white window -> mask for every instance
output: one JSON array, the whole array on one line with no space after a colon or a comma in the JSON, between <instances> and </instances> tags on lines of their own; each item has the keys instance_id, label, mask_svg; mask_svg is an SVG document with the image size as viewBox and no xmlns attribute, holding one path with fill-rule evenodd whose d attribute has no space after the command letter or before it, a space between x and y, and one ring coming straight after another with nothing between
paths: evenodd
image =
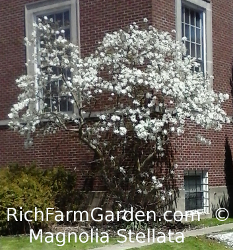
<instances>
[{"instance_id":1,"label":"white window","mask_svg":"<svg viewBox=\"0 0 233 250\"><path fill-rule=\"evenodd\" d=\"M187 54L191 56L191 57L195 57L200 64L201 70L206 75L213 75L212 42L212 7L211 3L206 1L200 0L176 0L176 22L177 38L180 42L183 36L187 38L186 44Z\"/></svg>"},{"instance_id":2,"label":"white window","mask_svg":"<svg viewBox=\"0 0 233 250\"><path fill-rule=\"evenodd\" d=\"M65 30L65 37L70 41L75 44L79 45L79 13L79 9L78 0L58 0L56 1L42 1L34 3L28 4L25 7L26 36L30 39L30 36L33 30L33 22L37 22L39 18L43 19L44 16L46 16L53 19L61 30ZM45 111L53 111L55 110L65 112L73 112L73 106L71 103L71 98L72 97L60 94L61 92L63 81L54 81L48 83L47 88L41 94L43 97L43 102L47 105ZM34 50L33 46L27 46L27 62L31 61ZM36 65L29 63L27 70L29 75L34 75ZM59 69L55 68L54 73L60 75ZM66 71L65 73L67 77L71 77L70 72ZM37 103L37 109L40 109L40 102ZM38 46L41 46L40 43L38 40Z\"/></svg>"},{"instance_id":3,"label":"white window","mask_svg":"<svg viewBox=\"0 0 233 250\"><path fill-rule=\"evenodd\" d=\"M48 111L69 112L73 112L73 106L71 102L72 98L73 97L62 94L62 88L63 82L62 80L56 81L52 80L54 81L49 81L43 94L43 101L46 105L45 112ZM51 18L55 24L59 27L59 30L63 30L65 31L64 36L66 39L70 41L70 10L69 8L67 9L61 10L57 12L53 12L47 16L50 21ZM64 73L65 77L66 79L71 76L70 72L67 70L63 72L60 68L54 67L53 72L53 74L58 75L62 73ZM39 17L42 21L43 19L43 15L41 16L37 16L38 19ZM40 44L39 46L44 46Z\"/></svg>"},{"instance_id":4,"label":"white window","mask_svg":"<svg viewBox=\"0 0 233 250\"><path fill-rule=\"evenodd\" d=\"M201 70L203 73L205 70L205 65L206 60L205 55L205 35L204 37L205 32L205 28L204 24L205 14L202 10L198 10L184 5L182 7L182 37L186 37L187 39L185 43L187 51L187 55L189 55L193 58L195 57L200 64Z\"/></svg>"},{"instance_id":5,"label":"white window","mask_svg":"<svg viewBox=\"0 0 233 250\"><path fill-rule=\"evenodd\" d=\"M209 213L209 203L208 182L208 171L192 170L190 171L185 171L184 176L185 201L185 210L188 211L197 211L202 212Z\"/></svg>"}]
</instances>

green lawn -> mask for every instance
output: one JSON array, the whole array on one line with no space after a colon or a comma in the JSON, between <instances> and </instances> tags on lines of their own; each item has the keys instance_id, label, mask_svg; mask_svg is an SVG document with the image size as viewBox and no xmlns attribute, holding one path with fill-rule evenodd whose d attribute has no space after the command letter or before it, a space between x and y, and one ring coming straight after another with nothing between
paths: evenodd
<instances>
[{"instance_id":1,"label":"green lawn","mask_svg":"<svg viewBox=\"0 0 233 250\"><path fill-rule=\"evenodd\" d=\"M188 237L184 239L184 243L164 243L158 244L158 243L148 246L140 248L133 248L129 250L139 250L137 249L144 250L185 250L226 250L226 246L224 244L220 244L216 241L215 241L208 239L207 239L203 236L201 237Z\"/></svg>"},{"instance_id":2,"label":"green lawn","mask_svg":"<svg viewBox=\"0 0 233 250\"><path fill-rule=\"evenodd\" d=\"M13 237L0 237L0 250L55 250L59 249L66 250L82 250L89 249L106 245L100 242L99 243L93 242L88 241L87 243L75 242L73 237L72 240L69 244L66 238L66 243L62 246L57 246L58 242L54 236L54 243L45 243L44 238L42 243L38 240L33 240L31 244L29 236ZM185 238L183 243L177 244L179 243L170 243L154 244L150 246L139 249L146 250L156 249L161 250L178 250L185 249L190 250L188 249L195 250L206 250L204 249L219 250L226 249L225 246L214 241L207 239L204 236L196 238L194 237ZM215 218L209 219L203 219L199 221L195 221L191 222L192 226L204 227L214 226L229 223L233 223L233 218L230 218L223 222L219 221ZM117 238L113 239L109 236L109 244L117 244Z\"/></svg>"},{"instance_id":3,"label":"green lawn","mask_svg":"<svg viewBox=\"0 0 233 250\"><path fill-rule=\"evenodd\" d=\"M30 242L30 238L26 236L22 236L20 237L0 237L0 250L55 250L59 249L64 250L82 250L89 249L106 245L107 244L92 242L82 243L78 241L76 244L73 237L71 243L66 242L64 246L57 246L56 238L54 238L54 243L45 243L44 240L42 244L38 239L37 241L33 240L31 244ZM117 239L111 239L111 237L109 237L109 244L113 244L117 243Z\"/></svg>"},{"instance_id":4,"label":"green lawn","mask_svg":"<svg viewBox=\"0 0 233 250\"><path fill-rule=\"evenodd\" d=\"M189 223L193 226L201 226L208 227L220 225L224 224L233 223L233 218L229 218L225 221L220 221L215 218L210 218L206 219L202 219L199 221L193 221Z\"/></svg>"},{"instance_id":5,"label":"green lawn","mask_svg":"<svg viewBox=\"0 0 233 250\"><path fill-rule=\"evenodd\" d=\"M104 246L104 244L100 243L90 243L92 242L83 243L79 242L75 243L74 240L70 243L66 242L64 246L58 247L56 242L52 243L44 243L46 242L41 243L34 240L31 244L28 236L23 236L21 237L0 237L0 250L55 250L59 249L66 250L82 250L89 249L97 247ZM191 250L221 250L226 249L226 245L220 244L216 241L204 238L206 236L201 236L199 237L188 237L184 239L184 243L160 243L162 244L157 243L152 245L140 248L133 248L130 250L154 250L152 249L161 250L184 250L182 249ZM109 244L115 244L118 240L109 238Z\"/></svg>"}]
</instances>

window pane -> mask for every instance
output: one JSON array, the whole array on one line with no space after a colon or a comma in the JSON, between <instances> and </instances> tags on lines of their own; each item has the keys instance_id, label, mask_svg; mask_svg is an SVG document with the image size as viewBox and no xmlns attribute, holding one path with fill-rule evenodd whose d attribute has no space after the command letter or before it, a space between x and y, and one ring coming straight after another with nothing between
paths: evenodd
<instances>
[{"instance_id":1,"label":"window pane","mask_svg":"<svg viewBox=\"0 0 233 250\"><path fill-rule=\"evenodd\" d=\"M196 45L197 53L197 59L200 60L202 59L201 54L201 46L200 45Z\"/></svg>"},{"instance_id":2,"label":"window pane","mask_svg":"<svg viewBox=\"0 0 233 250\"><path fill-rule=\"evenodd\" d=\"M186 41L185 46L186 44L186 55L190 55L190 42Z\"/></svg>"},{"instance_id":3,"label":"window pane","mask_svg":"<svg viewBox=\"0 0 233 250\"><path fill-rule=\"evenodd\" d=\"M67 103L67 97L66 96L62 96L60 99L60 111L63 111L64 112L68 110Z\"/></svg>"},{"instance_id":4,"label":"window pane","mask_svg":"<svg viewBox=\"0 0 233 250\"><path fill-rule=\"evenodd\" d=\"M203 200L203 196L204 198L203 192L195 192L193 193L186 193L185 196L185 210L190 210L203 209L204 205Z\"/></svg>"},{"instance_id":5,"label":"window pane","mask_svg":"<svg viewBox=\"0 0 233 250\"><path fill-rule=\"evenodd\" d=\"M201 42L201 31L198 27L196 30L196 43L200 44Z\"/></svg>"},{"instance_id":6,"label":"window pane","mask_svg":"<svg viewBox=\"0 0 233 250\"><path fill-rule=\"evenodd\" d=\"M58 111L59 110L58 107L59 109L58 101L58 97L53 97L52 100L52 111Z\"/></svg>"},{"instance_id":7,"label":"window pane","mask_svg":"<svg viewBox=\"0 0 233 250\"><path fill-rule=\"evenodd\" d=\"M195 27L191 26L191 41L194 42L195 42Z\"/></svg>"},{"instance_id":8,"label":"window pane","mask_svg":"<svg viewBox=\"0 0 233 250\"><path fill-rule=\"evenodd\" d=\"M204 64L203 59L200 63L200 68L199 66L200 71L202 71L203 73L204 69Z\"/></svg>"},{"instance_id":9,"label":"window pane","mask_svg":"<svg viewBox=\"0 0 233 250\"><path fill-rule=\"evenodd\" d=\"M61 80L59 80L59 93L62 93L63 89L63 81Z\"/></svg>"},{"instance_id":10,"label":"window pane","mask_svg":"<svg viewBox=\"0 0 233 250\"><path fill-rule=\"evenodd\" d=\"M58 83L57 82L53 82L52 84L51 82L51 95L53 96L57 96L58 94Z\"/></svg>"},{"instance_id":11,"label":"window pane","mask_svg":"<svg viewBox=\"0 0 233 250\"><path fill-rule=\"evenodd\" d=\"M44 101L46 107L45 108L45 112L49 112L51 107L51 102L50 104L51 99L49 98L45 98Z\"/></svg>"},{"instance_id":12,"label":"window pane","mask_svg":"<svg viewBox=\"0 0 233 250\"><path fill-rule=\"evenodd\" d=\"M189 25L185 25L185 36L189 41L190 39L190 34L189 29L190 29Z\"/></svg>"},{"instance_id":13,"label":"window pane","mask_svg":"<svg viewBox=\"0 0 233 250\"><path fill-rule=\"evenodd\" d=\"M68 111L73 111L73 104L71 102L71 98L69 98L68 101Z\"/></svg>"},{"instance_id":14,"label":"window pane","mask_svg":"<svg viewBox=\"0 0 233 250\"><path fill-rule=\"evenodd\" d=\"M193 43L191 43L191 57L195 57L195 44Z\"/></svg>"},{"instance_id":15,"label":"window pane","mask_svg":"<svg viewBox=\"0 0 233 250\"><path fill-rule=\"evenodd\" d=\"M200 188L202 186L201 183L201 176L199 175L195 175L191 176L185 176L184 179L185 190L188 191L197 191L197 188Z\"/></svg>"},{"instance_id":16,"label":"window pane","mask_svg":"<svg viewBox=\"0 0 233 250\"><path fill-rule=\"evenodd\" d=\"M185 9L186 8L182 7L182 22L184 22L185 18Z\"/></svg>"},{"instance_id":17,"label":"window pane","mask_svg":"<svg viewBox=\"0 0 233 250\"><path fill-rule=\"evenodd\" d=\"M195 25L195 12L194 11L190 11L191 23L191 25Z\"/></svg>"},{"instance_id":18,"label":"window pane","mask_svg":"<svg viewBox=\"0 0 233 250\"><path fill-rule=\"evenodd\" d=\"M70 16L69 11L65 11L67 12L64 12L64 26L69 26L70 24Z\"/></svg>"},{"instance_id":19,"label":"window pane","mask_svg":"<svg viewBox=\"0 0 233 250\"><path fill-rule=\"evenodd\" d=\"M49 21L51 18L54 22L55 17L54 19L55 15L53 14L49 15L48 16Z\"/></svg>"},{"instance_id":20,"label":"window pane","mask_svg":"<svg viewBox=\"0 0 233 250\"><path fill-rule=\"evenodd\" d=\"M55 20L57 23L59 27L63 26L63 13L59 13L55 15Z\"/></svg>"},{"instance_id":21,"label":"window pane","mask_svg":"<svg viewBox=\"0 0 233 250\"><path fill-rule=\"evenodd\" d=\"M65 29L65 38L68 40L70 40L70 29Z\"/></svg>"},{"instance_id":22,"label":"window pane","mask_svg":"<svg viewBox=\"0 0 233 250\"><path fill-rule=\"evenodd\" d=\"M190 23L189 18L189 9L185 8L185 23L189 23L188 24Z\"/></svg>"},{"instance_id":23,"label":"window pane","mask_svg":"<svg viewBox=\"0 0 233 250\"><path fill-rule=\"evenodd\" d=\"M51 84L47 84L45 87L44 91L44 95L46 95L46 97L50 96L50 88Z\"/></svg>"},{"instance_id":24,"label":"window pane","mask_svg":"<svg viewBox=\"0 0 233 250\"><path fill-rule=\"evenodd\" d=\"M185 35L185 27L183 23L182 24L182 37L186 36Z\"/></svg>"},{"instance_id":25,"label":"window pane","mask_svg":"<svg viewBox=\"0 0 233 250\"><path fill-rule=\"evenodd\" d=\"M196 26L199 27L200 27L201 23L201 16L199 12L196 12Z\"/></svg>"}]
</instances>

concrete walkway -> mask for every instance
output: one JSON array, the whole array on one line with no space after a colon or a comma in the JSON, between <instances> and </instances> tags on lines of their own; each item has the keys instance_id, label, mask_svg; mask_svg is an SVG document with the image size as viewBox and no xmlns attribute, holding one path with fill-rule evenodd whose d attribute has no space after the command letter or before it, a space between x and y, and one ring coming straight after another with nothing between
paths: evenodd
<instances>
[{"instance_id":1,"label":"concrete walkway","mask_svg":"<svg viewBox=\"0 0 233 250\"><path fill-rule=\"evenodd\" d=\"M226 224L212 227L208 227L200 229L192 230L183 232L185 238L186 237L193 236L197 236L215 233L223 231L225 231L233 229L233 223L228 223L230 224ZM135 241L135 243L127 242L122 244L110 245L103 247L95 248L95 250L125 250L133 248L138 248L156 243L151 240L151 242L141 243L139 243ZM169 242L168 238L167 237L166 242Z\"/></svg>"}]
</instances>

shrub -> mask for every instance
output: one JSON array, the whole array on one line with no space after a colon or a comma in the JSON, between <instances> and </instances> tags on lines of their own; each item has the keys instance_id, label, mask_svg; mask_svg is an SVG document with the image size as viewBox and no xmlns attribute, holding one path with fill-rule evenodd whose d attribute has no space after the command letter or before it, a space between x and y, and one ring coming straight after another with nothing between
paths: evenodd
<instances>
[{"instance_id":1,"label":"shrub","mask_svg":"<svg viewBox=\"0 0 233 250\"><path fill-rule=\"evenodd\" d=\"M20 221L20 211L25 212L30 210L35 211L35 207L43 212L45 216L46 208L53 208L56 210L60 210L64 212L68 210L75 209L80 205L82 201L76 186L76 174L65 170L64 168L54 168L47 170L43 170L35 166L25 167L15 165L2 168L0 170L0 234L5 234L26 233L31 227L35 230L41 228L46 229L54 223L54 218L50 217L48 222L44 220L42 221L40 216L37 217L37 221L35 221L35 213L28 213L27 217L33 221L29 222L25 220ZM15 208L16 210L17 222L11 215L9 223L7 220L7 208Z\"/></svg>"},{"instance_id":2,"label":"shrub","mask_svg":"<svg viewBox=\"0 0 233 250\"><path fill-rule=\"evenodd\" d=\"M48 185L44 185L40 181L40 174L38 177L30 170L26 168L21 169L18 167L8 167L0 170L0 226L3 234L20 233L28 231L28 228L34 228L34 229L47 227L50 222L42 221L40 215L35 222L34 213L28 214L28 218L32 220L32 222L28 222L24 220L20 221L20 211L25 212L29 210L35 211L35 207L44 212L45 212L47 207L55 207L55 203L53 197L53 193L52 188ZM11 215L9 223L7 220L7 208L15 208L17 212L16 215L18 222ZM41 173L38 169L36 172Z\"/></svg>"},{"instance_id":3,"label":"shrub","mask_svg":"<svg viewBox=\"0 0 233 250\"><path fill-rule=\"evenodd\" d=\"M65 216L66 212L66 211L75 210L85 210L88 201L87 196L87 192L84 192L77 189L77 175L75 172L66 170L62 167L58 167L60 168L56 168L50 169L45 171L43 178L41 181L45 183L46 185L50 185L54 194L54 198L56 206L57 207L58 207L60 211L62 211ZM66 221L66 218L64 218L64 221Z\"/></svg>"}]
</instances>

